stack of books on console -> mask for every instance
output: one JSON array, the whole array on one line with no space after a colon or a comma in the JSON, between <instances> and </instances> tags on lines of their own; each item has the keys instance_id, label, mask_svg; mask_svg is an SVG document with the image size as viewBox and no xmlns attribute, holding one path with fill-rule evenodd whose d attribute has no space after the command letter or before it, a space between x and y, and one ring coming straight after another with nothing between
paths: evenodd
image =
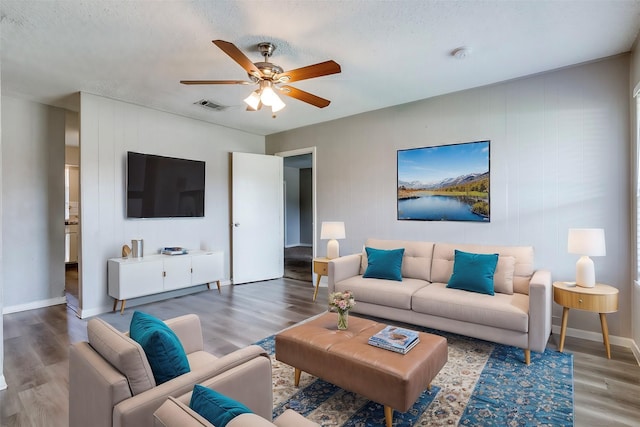
<instances>
[{"instance_id":1,"label":"stack of books on console","mask_svg":"<svg viewBox=\"0 0 640 427\"><path fill-rule=\"evenodd\" d=\"M369 338L368 343L373 346L381 348L403 354L405 354L418 344L420 340L418 332L393 326L386 326L384 329Z\"/></svg>"},{"instance_id":2,"label":"stack of books on console","mask_svg":"<svg viewBox=\"0 0 640 427\"><path fill-rule=\"evenodd\" d=\"M187 254L188 252L187 250L181 247L164 247L161 252L162 254L171 255L178 255Z\"/></svg>"}]
</instances>

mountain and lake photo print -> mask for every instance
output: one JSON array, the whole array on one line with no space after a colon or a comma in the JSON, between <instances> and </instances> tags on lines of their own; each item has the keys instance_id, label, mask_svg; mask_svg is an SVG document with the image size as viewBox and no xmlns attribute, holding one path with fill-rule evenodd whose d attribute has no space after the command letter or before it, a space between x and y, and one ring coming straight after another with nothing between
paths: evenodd
<instances>
[{"instance_id":1,"label":"mountain and lake photo print","mask_svg":"<svg viewBox=\"0 0 640 427\"><path fill-rule=\"evenodd\" d=\"M490 222L490 140L465 143L403 150L398 150L397 159L397 202L398 220L451 221L465 221Z\"/></svg>"}]
</instances>

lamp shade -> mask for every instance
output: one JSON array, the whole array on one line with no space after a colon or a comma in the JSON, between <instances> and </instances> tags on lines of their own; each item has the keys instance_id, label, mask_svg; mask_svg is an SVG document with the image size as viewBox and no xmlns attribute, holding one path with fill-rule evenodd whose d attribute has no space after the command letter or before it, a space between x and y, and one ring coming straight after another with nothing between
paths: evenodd
<instances>
[{"instance_id":1,"label":"lamp shade","mask_svg":"<svg viewBox=\"0 0 640 427\"><path fill-rule=\"evenodd\" d=\"M339 257L339 244L337 239L345 239L345 229L344 222L334 221L328 222L322 222L321 231L321 239L329 239L327 246L327 258L332 259Z\"/></svg>"},{"instance_id":2,"label":"lamp shade","mask_svg":"<svg viewBox=\"0 0 640 427\"><path fill-rule=\"evenodd\" d=\"M253 110L257 110L260 102L260 96L257 91L253 91L245 100L244 98L244 102L248 104Z\"/></svg>"},{"instance_id":3,"label":"lamp shade","mask_svg":"<svg viewBox=\"0 0 640 427\"><path fill-rule=\"evenodd\" d=\"M568 253L591 256L605 256L606 254L605 238L604 229L596 228L574 228L569 229L568 238Z\"/></svg>"},{"instance_id":4,"label":"lamp shade","mask_svg":"<svg viewBox=\"0 0 640 427\"><path fill-rule=\"evenodd\" d=\"M345 229L344 222L332 221L330 222L322 222L321 229L321 239L345 239Z\"/></svg>"}]
</instances>

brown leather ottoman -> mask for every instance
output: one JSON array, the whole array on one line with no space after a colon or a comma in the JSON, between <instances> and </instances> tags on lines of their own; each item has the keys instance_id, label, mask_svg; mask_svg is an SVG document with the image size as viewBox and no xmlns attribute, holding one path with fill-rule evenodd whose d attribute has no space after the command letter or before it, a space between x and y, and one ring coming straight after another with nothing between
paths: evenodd
<instances>
[{"instance_id":1,"label":"brown leather ottoman","mask_svg":"<svg viewBox=\"0 0 640 427\"><path fill-rule=\"evenodd\" d=\"M348 330L344 331L337 330L337 313L326 313L316 319L284 331L276 335L276 359L295 368L295 385L299 385L300 373L304 371L349 391L354 392L383 405L387 427L392 427L393 408L404 413L413 405L421 393L429 387L432 380L446 363L448 358L447 342L444 337L420 332L420 343L405 355L371 346L366 341L387 325L358 317L350 316Z\"/></svg>"}]
</instances>

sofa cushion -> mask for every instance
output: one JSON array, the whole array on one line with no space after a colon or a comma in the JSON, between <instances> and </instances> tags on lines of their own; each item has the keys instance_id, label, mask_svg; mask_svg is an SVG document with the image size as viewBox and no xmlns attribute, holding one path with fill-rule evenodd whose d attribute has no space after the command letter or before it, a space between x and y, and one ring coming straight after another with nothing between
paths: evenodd
<instances>
[{"instance_id":1,"label":"sofa cushion","mask_svg":"<svg viewBox=\"0 0 640 427\"><path fill-rule=\"evenodd\" d=\"M189 362L183 347L175 333L161 320L145 313L135 311L132 318L129 333L132 339L138 342L144 350L154 375L155 380L158 385L184 374L190 372Z\"/></svg>"},{"instance_id":2,"label":"sofa cushion","mask_svg":"<svg viewBox=\"0 0 640 427\"><path fill-rule=\"evenodd\" d=\"M511 295L497 293L493 296L449 288L443 283L433 283L417 291L412 297L412 310L418 313L423 313L440 317L516 331L524 333L528 332L528 314L529 296L518 293Z\"/></svg>"},{"instance_id":3,"label":"sofa cushion","mask_svg":"<svg viewBox=\"0 0 640 427\"><path fill-rule=\"evenodd\" d=\"M495 292L509 294L509 295L513 294L513 279L515 263L515 258L511 256L499 256L493 279Z\"/></svg>"},{"instance_id":4,"label":"sofa cushion","mask_svg":"<svg viewBox=\"0 0 640 427\"><path fill-rule=\"evenodd\" d=\"M417 290L430 284L423 280L403 278L402 284L383 279L364 278L361 276L354 276L335 284L335 291L342 292L349 290L353 292L356 302L363 302L397 308L410 310L412 296Z\"/></svg>"},{"instance_id":5,"label":"sofa cushion","mask_svg":"<svg viewBox=\"0 0 640 427\"><path fill-rule=\"evenodd\" d=\"M364 273L363 277L368 278L387 279L389 280L402 281L401 269L404 251L404 248L398 249L393 249L389 250L366 247L365 250L367 255L368 265Z\"/></svg>"},{"instance_id":6,"label":"sofa cushion","mask_svg":"<svg viewBox=\"0 0 640 427\"><path fill-rule=\"evenodd\" d=\"M137 395L156 386L154 377L143 348L135 341L119 331L101 319L95 318L89 320L87 325L88 341L92 348L127 378L132 395Z\"/></svg>"},{"instance_id":7,"label":"sofa cushion","mask_svg":"<svg viewBox=\"0 0 640 427\"><path fill-rule=\"evenodd\" d=\"M471 253L455 250L453 272L448 282L447 287L485 294L494 295L494 289L493 278L498 260L498 254L479 254Z\"/></svg>"},{"instance_id":8,"label":"sofa cushion","mask_svg":"<svg viewBox=\"0 0 640 427\"><path fill-rule=\"evenodd\" d=\"M403 278L413 278L431 281L431 267L434 243L430 242L395 240L367 239L365 247L381 249L393 249L404 248L404 250L401 272ZM360 274L364 274L367 268L368 263L366 251L363 249Z\"/></svg>"},{"instance_id":9,"label":"sofa cushion","mask_svg":"<svg viewBox=\"0 0 640 427\"><path fill-rule=\"evenodd\" d=\"M447 283L452 273L453 269L454 250L456 249L468 252L483 254L497 253L501 256L511 256L515 258L513 281L513 292L529 295L529 282L533 272L534 252L532 246L510 246L436 243L433 250L433 261L431 275L431 282Z\"/></svg>"},{"instance_id":10,"label":"sofa cushion","mask_svg":"<svg viewBox=\"0 0 640 427\"><path fill-rule=\"evenodd\" d=\"M212 389L196 384L194 387L190 402L189 407L217 427L224 427L238 415L253 412L243 404L228 397Z\"/></svg>"}]
</instances>

